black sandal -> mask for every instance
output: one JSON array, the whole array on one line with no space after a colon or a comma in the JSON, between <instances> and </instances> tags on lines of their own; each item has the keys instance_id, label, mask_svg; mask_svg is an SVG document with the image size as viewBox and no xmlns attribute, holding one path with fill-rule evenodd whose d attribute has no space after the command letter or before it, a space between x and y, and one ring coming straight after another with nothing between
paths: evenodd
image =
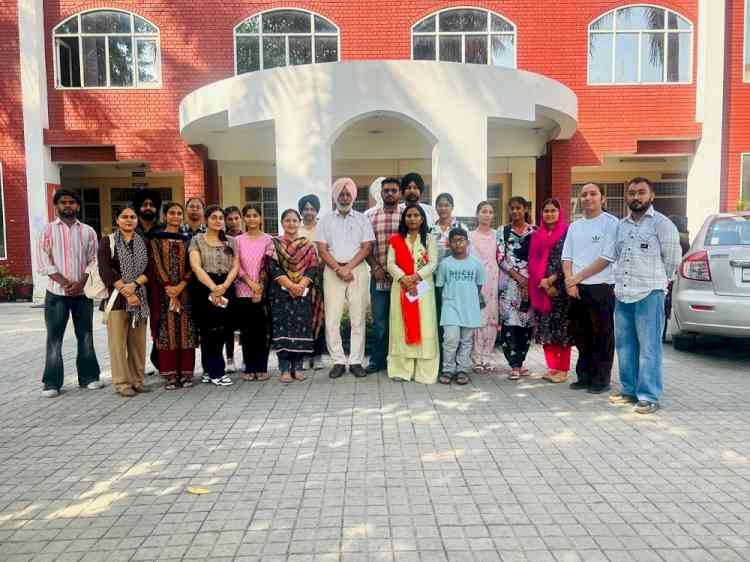
<instances>
[{"instance_id":1,"label":"black sandal","mask_svg":"<svg viewBox=\"0 0 750 562\"><path fill-rule=\"evenodd\" d=\"M461 385L465 385L469 383L470 381L466 374L461 372L456 375L454 381L455 379L456 384Z\"/></svg>"},{"instance_id":2,"label":"black sandal","mask_svg":"<svg viewBox=\"0 0 750 562\"><path fill-rule=\"evenodd\" d=\"M442 374L439 378L438 381L442 384L450 385L451 381L451 376L446 374Z\"/></svg>"}]
</instances>

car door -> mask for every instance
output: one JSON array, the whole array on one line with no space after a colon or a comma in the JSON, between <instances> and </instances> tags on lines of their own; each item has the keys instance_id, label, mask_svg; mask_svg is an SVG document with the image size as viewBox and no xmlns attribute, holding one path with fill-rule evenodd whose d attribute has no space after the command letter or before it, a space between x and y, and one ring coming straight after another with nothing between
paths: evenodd
<instances>
[{"instance_id":1,"label":"car door","mask_svg":"<svg viewBox=\"0 0 750 562\"><path fill-rule=\"evenodd\" d=\"M708 251L709 263L714 290L719 296L750 297L750 214L717 218L708 230L705 242L705 246Z\"/></svg>"}]
</instances>

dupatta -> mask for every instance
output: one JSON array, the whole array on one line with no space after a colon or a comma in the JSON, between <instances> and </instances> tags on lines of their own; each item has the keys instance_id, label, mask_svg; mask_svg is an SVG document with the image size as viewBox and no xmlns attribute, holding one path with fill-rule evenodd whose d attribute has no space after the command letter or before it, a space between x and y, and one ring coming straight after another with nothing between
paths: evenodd
<instances>
[{"instance_id":1,"label":"dupatta","mask_svg":"<svg viewBox=\"0 0 750 562\"><path fill-rule=\"evenodd\" d=\"M407 298L407 291L400 287L400 300L402 317L404 324L405 336L405 340L408 345L416 345L421 343L421 330L419 300L411 301ZM394 250L395 256L395 264L407 275L414 275L415 271L415 261L411 251L405 241L399 234L395 234L390 238L389 243Z\"/></svg>"},{"instance_id":2,"label":"dupatta","mask_svg":"<svg viewBox=\"0 0 750 562\"><path fill-rule=\"evenodd\" d=\"M537 311L544 314L549 313L552 309L552 302L545 290L539 288L540 281L546 277L550 252L565 234L569 226L564 219L562 208L560 206L559 218L551 232L543 225L532 234L530 245L528 263L529 277L528 290L532 306Z\"/></svg>"}]
</instances>

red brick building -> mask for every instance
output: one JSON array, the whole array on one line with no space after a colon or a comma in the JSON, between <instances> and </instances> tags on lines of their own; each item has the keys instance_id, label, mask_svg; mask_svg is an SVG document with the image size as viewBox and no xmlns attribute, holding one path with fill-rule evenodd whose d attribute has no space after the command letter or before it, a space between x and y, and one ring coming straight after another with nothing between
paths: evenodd
<instances>
[{"instance_id":1,"label":"red brick building","mask_svg":"<svg viewBox=\"0 0 750 562\"><path fill-rule=\"evenodd\" d=\"M31 275L37 232L49 216L50 194L59 185L81 191L83 219L102 233L110 230L113 211L143 185L163 190L164 196L178 200L196 195L228 205L260 200L266 210L266 229L275 229L277 212L308 191L325 195L333 178L348 174L362 186L358 206L368 206L367 187L375 177L421 171L434 197L440 190L455 193L459 214L471 215L477 201L490 198L501 212L509 196L520 194L535 202L551 195L570 200L575 213L575 187L590 179L604 184L612 213L623 214L623 182L638 173L657 182L658 207L667 214L687 217L693 233L711 211L732 209L750 194L750 65L746 54L747 0L668 0L647 4L613 0L511 0L464 2L408 1L214 2L59 0L0 0L0 53L0 163L2 167L2 226L0 262L19 275Z\"/></svg>"}]
</instances>

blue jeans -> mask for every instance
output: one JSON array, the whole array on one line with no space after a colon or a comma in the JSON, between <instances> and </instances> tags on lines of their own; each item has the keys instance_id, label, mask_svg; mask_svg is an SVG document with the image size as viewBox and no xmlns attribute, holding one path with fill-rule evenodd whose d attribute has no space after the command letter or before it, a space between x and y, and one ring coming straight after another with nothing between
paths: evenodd
<instances>
[{"instance_id":1,"label":"blue jeans","mask_svg":"<svg viewBox=\"0 0 750 562\"><path fill-rule=\"evenodd\" d=\"M639 400L658 402L662 393L662 335L665 318L664 307L665 293L657 289L641 300L633 303L616 302L615 315L615 337L619 368L622 394L634 396Z\"/></svg>"},{"instance_id":2,"label":"blue jeans","mask_svg":"<svg viewBox=\"0 0 750 562\"><path fill-rule=\"evenodd\" d=\"M376 282L373 277L371 280L371 306L373 321L373 335L372 350L369 365L384 371L387 367L387 359L389 340L390 290L377 290L375 287Z\"/></svg>"},{"instance_id":3,"label":"blue jeans","mask_svg":"<svg viewBox=\"0 0 750 562\"><path fill-rule=\"evenodd\" d=\"M73 297L56 295L48 291L45 296L45 309L44 313L47 335L45 367L42 379L45 388L59 389L63 386L64 374L62 351L63 339L68 320L72 317L74 330L77 341L77 351L76 362L79 385L82 387L99 380L100 370L93 344L93 301L84 295Z\"/></svg>"}]
</instances>

